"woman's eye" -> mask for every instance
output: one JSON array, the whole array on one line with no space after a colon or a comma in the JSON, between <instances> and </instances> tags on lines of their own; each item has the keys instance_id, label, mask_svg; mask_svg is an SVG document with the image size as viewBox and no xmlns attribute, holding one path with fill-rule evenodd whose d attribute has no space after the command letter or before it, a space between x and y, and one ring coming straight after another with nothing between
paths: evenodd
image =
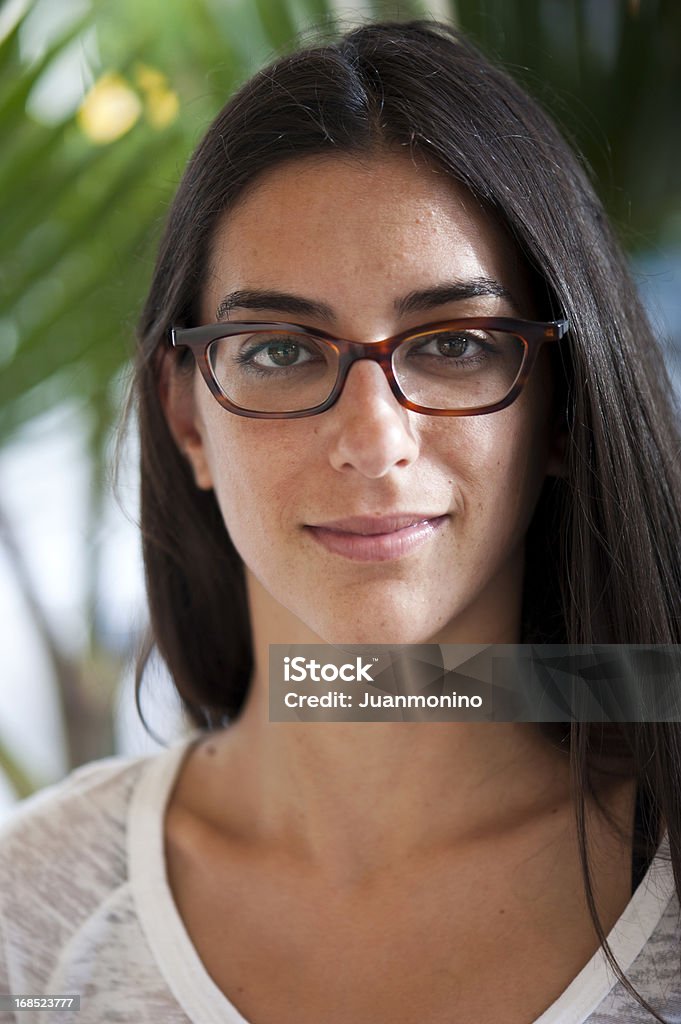
<instances>
[{"instance_id":1,"label":"woman's eye","mask_svg":"<svg viewBox=\"0 0 681 1024\"><path fill-rule=\"evenodd\" d=\"M300 366L315 358L318 353L313 352L305 343L293 338L278 338L272 340L258 341L252 346L243 351L240 360L249 364L267 368Z\"/></svg>"},{"instance_id":2,"label":"woman's eye","mask_svg":"<svg viewBox=\"0 0 681 1024\"><path fill-rule=\"evenodd\" d=\"M274 364L280 366L290 366L304 360L305 356L305 352L297 342L290 340L281 340L269 344L261 353L263 355Z\"/></svg>"},{"instance_id":3,"label":"woman's eye","mask_svg":"<svg viewBox=\"0 0 681 1024\"><path fill-rule=\"evenodd\" d=\"M418 349L419 354L430 354L453 358L460 358L477 355L484 344L482 338L477 338L470 332L448 332L435 334L429 339L422 339Z\"/></svg>"}]
</instances>

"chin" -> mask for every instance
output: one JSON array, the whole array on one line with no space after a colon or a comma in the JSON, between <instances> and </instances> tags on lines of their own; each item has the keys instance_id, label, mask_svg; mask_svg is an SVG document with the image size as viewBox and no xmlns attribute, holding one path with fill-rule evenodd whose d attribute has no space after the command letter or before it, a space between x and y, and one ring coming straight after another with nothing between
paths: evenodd
<instances>
[{"instance_id":1,"label":"chin","mask_svg":"<svg viewBox=\"0 0 681 1024\"><path fill-rule=\"evenodd\" d=\"M334 646L353 645L387 645L391 646L402 645L422 644L435 642L432 629L419 628L412 622L401 623L397 621L389 624L373 624L365 622L342 625L336 621L327 628L320 627L316 632L324 642Z\"/></svg>"}]
</instances>

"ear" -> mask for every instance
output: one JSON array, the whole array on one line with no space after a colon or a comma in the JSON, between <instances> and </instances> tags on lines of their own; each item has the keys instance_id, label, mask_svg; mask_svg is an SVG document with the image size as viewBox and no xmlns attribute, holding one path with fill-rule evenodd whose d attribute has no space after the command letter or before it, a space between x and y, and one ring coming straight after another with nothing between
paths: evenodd
<instances>
[{"instance_id":1,"label":"ear","mask_svg":"<svg viewBox=\"0 0 681 1024\"><path fill-rule=\"evenodd\" d=\"M197 406L195 394L195 379L197 371L194 362L189 366L180 366L178 353L164 350L159 354L158 389L159 397L168 427L180 452L189 462L198 488L208 490L214 486L201 430L203 426Z\"/></svg>"}]
</instances>

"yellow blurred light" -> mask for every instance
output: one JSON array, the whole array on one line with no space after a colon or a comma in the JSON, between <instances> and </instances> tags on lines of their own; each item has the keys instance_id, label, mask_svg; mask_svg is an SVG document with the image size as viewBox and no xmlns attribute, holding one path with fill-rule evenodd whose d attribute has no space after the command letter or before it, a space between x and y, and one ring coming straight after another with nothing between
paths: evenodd
<instances>
[{"instance_id":1,"label":"yellow blurred light","mask_svg":"<svg viewBox=\"0 0 681 1024\"><path fill-rule=\"evenodd\" d=\"M142 64L138 64L136 68L135 79L140 89L150 92L167 89L167 77L160 71L148 65Z\"/></svg>"},{"instance_id":2,"label":"yellow blurred light","mask_svg":"<svg viewBox=\"0 0 681 1024\"><path fill-rule=\"evenodd\" d=\"M179 110L179 99L175 92L167 88L160 88L147 91L145 107L145 111L148 121L156 128L164 128L177 118Z\"/></svg>"},{"instance_id":3,"label":"yellow blurred light","mask_svg":"<svg viewBox=\"0 0 681 1024\"><path fill-rule=\"evenodd\" d=\"M77 120L81 129L90 140L98 144L110 143L121 137L131 129L142 113L142 105L139 97L120 74L107 73L101 76L86 95L78 111Z\"/></svg>"},{"instance_id":4,"label":"yellow blurred light","mask_svg":"<svg viewBox=\"0 0 681 1024\"><path fill-rule=\"evenodd\" d=\"M135 68L135 79L138 86L144 94L144 104L146 117L150 124L159 129L164 128L175 120L179 111L179 99L176 93L170 88L167 76L162 72L152 66L139 63Z\"/></svg>"}]
</instances>

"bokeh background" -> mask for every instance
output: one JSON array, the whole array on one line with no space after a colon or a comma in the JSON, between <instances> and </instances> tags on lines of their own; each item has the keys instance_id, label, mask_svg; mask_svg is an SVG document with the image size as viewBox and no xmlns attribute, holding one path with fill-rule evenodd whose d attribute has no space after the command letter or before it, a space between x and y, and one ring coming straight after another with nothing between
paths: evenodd
<instances>
[{"instance_id":1,"label":"bokeh background","mask_svg":"<svg viewBox=\"0 0 681 1024\"><path fill-rule=\"evenodd\" d=\"M583 156L632 261L636 281L668 357L670 369L681 396L681 4L676 0L448 0L390 3L278 0L7 0L0 4L0 641L0 818L23 796L58 779L77 764L114 753L137 754L158 748L137 720L132 690L133 660L147 618L137 523L138 517L135 424L121 449L117 487L113 479L115 432L129 371L133 331L166 210L190 153L229 94L262 64L322 32L378 18L434 17L455 23L511 72L548 108ZM145 681L144 712L155 731L170 741L185 728L163 666L154 662Z\"/></svg>"}]
</instances>

